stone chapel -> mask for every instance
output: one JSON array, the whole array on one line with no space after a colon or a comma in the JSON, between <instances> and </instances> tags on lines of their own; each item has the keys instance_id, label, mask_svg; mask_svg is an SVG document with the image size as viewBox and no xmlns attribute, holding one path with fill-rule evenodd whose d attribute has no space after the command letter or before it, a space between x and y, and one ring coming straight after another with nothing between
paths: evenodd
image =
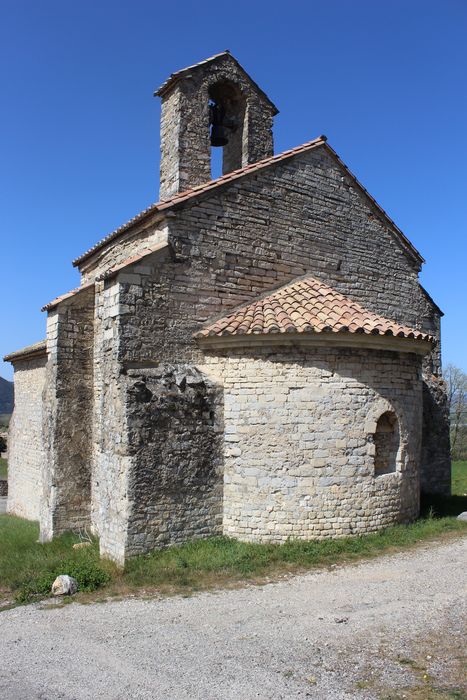
<instances>
[{"instance_id":1,"label":"stone chapel","mask_svg":"<svg viewBox=\"0 0 467 700\"><path fill-rule=\"evenodd\" d=\"M440 372L440 310L417 279L424 258L346 166L323 136L274 156L272 127L277 108L228 51L172 74L156 93L162 100L161 129L160 199L74 260L81 275L80 287L47 303L47 339L6 356L15 368L15 405L10 438L8 512L39 521L42 542L65 531L89 529L99 537L101 554L122 564L127 557L186 540L220 534L249 541L282 542L289 538L309 539L366 533L418 516L420 491L444 494L450 490L450 456L446 396ZM211 179L211 147L222 148L223 176Z\"/></svg>"}]
</instances>

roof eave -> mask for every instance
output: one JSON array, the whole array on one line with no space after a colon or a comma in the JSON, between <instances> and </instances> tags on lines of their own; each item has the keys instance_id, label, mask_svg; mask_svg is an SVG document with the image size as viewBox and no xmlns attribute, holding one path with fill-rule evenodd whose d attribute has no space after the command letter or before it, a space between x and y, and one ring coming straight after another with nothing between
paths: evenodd
<instances>
[{"instance_id":1,"label":"roof eave","mask_svg":"<svg viewBox=\"0 0 467 700\"><path fill-rule=\"evenodd\" d=\"M201 348L207 350L243 348L252 348L276 346L343 348L370 349L374 350L413 353L424 356L430 352L433 344L431 340L423 340L387 335L376 335L359 333L341 332L308 332L300 333L294 332L222 335L216 335L199 337L195 335L195 339Z\"/></svg>"},{"instance_id":2,"label":"roof eave","mask_svg":"<svg viewBox=\"0 0 467 700\"><path fill-rule=\"evenodd\" d=\"M3 361L13 364L19 361L26 361L30 359L34 359L38 357L47 355L47 344L45 339L33 345L25 347L21 349L8 354L3 357Z\"/></svg>"},{"instance_id":3,"label":"roof eave","mask_svg":"<svg viewBox=\"0 0 467 700\"><path fill-rule=\"evenodd\" d=\"M61 303L94 286L94 281L91 281L57 297L50 302L44 305L41 309L42 312L46 311L50 311L54 309Z\"/></svg>"}]
</instances>

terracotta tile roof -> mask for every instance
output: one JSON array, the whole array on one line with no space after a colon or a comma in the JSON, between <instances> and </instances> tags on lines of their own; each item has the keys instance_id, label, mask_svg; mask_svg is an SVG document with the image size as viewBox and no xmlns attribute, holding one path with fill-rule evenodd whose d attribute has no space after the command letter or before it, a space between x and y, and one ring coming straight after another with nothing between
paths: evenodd
<instances>
[{"instance_id":1,"label":"terracotta tile roof","mask_svg":"<svg viewBox=\"0 0 467 700\"><path fill-rule=\"evenodd\" d=\"M25 360L29 358L40 356L46 354L46 340L43 340L31 345L30 345L4 356L3 360L9 362L13 363L18 360Z\"/></svg>"},{"instance_id":2,"label":"terracotta tile roof","mask_svg":"<svg viewBox=\"0 0 467 700\"><path fill-rule=\"evenodd\" d=\"M319 147L325 147L328 152L345 171L359 189L369 200L390 226L404 247L415 259L420 264L426 261L384 210L369 193L331 147L326 143L327 137L321 134L318 138L277 155L269 157L234 171L178 194L171 198L151 205L124 224L103 238L79 257L73 260L73 265L78 266L101 248L127 231L135 224L159 212L164 212L178 205L254 172L261 170L279 162Z\"/></svg>"},{"instance_id":3,"label":"terracotta tile roof","mask_svg":"<svg viewBox=\"0 0 467 700\"><path fill-rule=\"evenodd\" d=\"M94 285L94 281L92 281L74 289L57 297L53 300L42 307L40 311L48 311L54 308L61 302L76 295L77 294L89 288Z\"/></svg>"},{"instance_id":4,"label":"terracotta tile roof","mask_svg":"<svg viewBox=\"0 0 467 700\"><path fill-rule=\"evenodd\" d=\"M229 50L225 50L208 58L172 73L169 77L154 93L154 95L162 97L166 91L180 79L188 73L200 67L227 57L239 68L249 82L254 86L256 90L264 96L274 109L274 114L278 114L279 110L278 109L266 94L244 69L236 58L231 54Z\"/></svg>"},{"instance_id":5,"label":"terracotta tile roof","mask_svg":"<svg viewBox=\"0 0 467 700\"><path fill-rule=\"evenodd\" d=\"M200 339L215 336L257 335L295 333L335 333L346 332L354 334L382 335L428 341L433 339L428 334L397 323L368 311L358 303L347 298L327 285L311 277L305 277L285 286L262 298L241 307L197 332L194 337Z\"/></svg>"}]
</instances>

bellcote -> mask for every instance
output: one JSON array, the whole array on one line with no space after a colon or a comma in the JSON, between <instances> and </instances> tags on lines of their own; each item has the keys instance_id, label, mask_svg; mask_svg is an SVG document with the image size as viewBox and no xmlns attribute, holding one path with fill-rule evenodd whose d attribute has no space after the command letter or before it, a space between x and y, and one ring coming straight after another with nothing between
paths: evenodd
<instances>
[{"instance_id":1,"label":"bellcote","mask_svg":"<svg viewBox=\"0 0 467 700\"><path fill-rule=\"evenodd\" d=\"M224 174L258 161L273 154L273 118L279 112L275 106L230 53L226 51L175 73L154 93L162 99L161 129L160 200L167 199L181 192L211 180L211 147L222 148L222 170Z\"/></svg>"}]
</instances>

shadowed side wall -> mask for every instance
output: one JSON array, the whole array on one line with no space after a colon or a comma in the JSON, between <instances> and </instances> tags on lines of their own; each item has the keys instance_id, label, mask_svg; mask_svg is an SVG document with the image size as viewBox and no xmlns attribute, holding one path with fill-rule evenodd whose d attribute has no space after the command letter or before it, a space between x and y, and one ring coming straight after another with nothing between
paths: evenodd
<instances>
[{"instance_id":1,"label":"shadowed side wall","mask_svg":"<svg viewBox=\"0 0 467 700\"><path fill-rule=\"evenodd\" d=\"M47 315L47 336L49 356L46 386L46 409L44 431L47 458L43 478L43 494L41 512L41 540L46 541L67 530L78 530L90 526L92 406L94 287L92 286L61 303Z\"/></svg>"},{"instance_id":2,"label":"shadowed side wall","mask_svg":"<svg viewBox=\"0 0 467 700\"><path fill-rule=\"evenodd\" d=\"M131 459L132 463L128 481L129 515L126 555L131 556L149 551L157 547L184 542L190 539L218 535L222 533L222 455L223 435L221 391L195 368L180 364L162 364L155 368L129 370L126 382L126 405Z\"/></svg>"},{"instance_id":3,"label":"shadowed side wall","mask_svg":"<svg viewBox=\"0 0 467 700\"><path fill-rule=\"evenodd\" d=\"M423 420L421 490L427 494L436 494L446 496L451 495L451 465L449 419L448 398L445 383L441 378L434 375L428 375L424 377L423 390L423 405L424 409Z\"/></svg>"},{"instance_id":4,"label":"shadowed side wall","mask_svg":"<svg viewBox=\"0 0 467 700\"><path fill-rule=\"evenodd\" d=\"M9 430L8 475L8 498L7 509L10 514L37 521L40 514L40 499L42 487L42 475L45 463L45 454L42 429L43 417L43 393L45 384L47 356L45 351L41 356L22 360L17 359L14 363L15 402Z\"/></svg>"}]
</instances>

